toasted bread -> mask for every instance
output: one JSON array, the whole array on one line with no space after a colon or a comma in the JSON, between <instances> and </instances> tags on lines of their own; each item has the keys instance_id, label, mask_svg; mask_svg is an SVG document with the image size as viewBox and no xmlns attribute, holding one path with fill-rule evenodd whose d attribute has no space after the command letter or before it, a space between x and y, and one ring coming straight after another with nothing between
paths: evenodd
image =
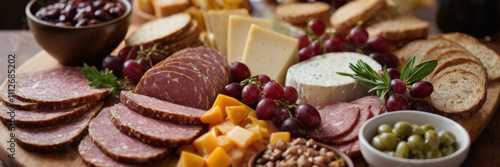
<instances>
[{"instance_id":1,"label":"toasted bread","mask_svg":"<svg viewBox=\"0 0 500 167\"><path fill-rule=\"evenodd\" d=\"M344 31L349 29L353 27L360 21L366 23L370 19L382 8L386 5L384 0L354 0L356 1L351 1L339 8L331 15L330 19L330 23L335 30L340 31Z\"/></svg>"},{"instance_id":2,"label":"toasted bread","mask_svg":"<svg viewBox=\"0 0 500 167\"><path fill-rule=\"evenodd\" d=\"M449 71L451 71L457 69L461 69L466 71L471 72L479 76L481 81L487 84L487 73L483 65L480 63L472 61L469 59L462 58L458 57L460 58L454 58L440 63L435 69L428 77L431 78L427 80L431 80L435 77L441 77L439 76Z\"/></svg>"},{"instance_id":3,"label":"toasted bread","mask_svg":"<svg viewBox=\"0 0 500 167\"><path fill-rule=\"evenodd\" d=\"M328 23L328 18L330 10L330 5L326 3L317 1L319 2L307 3L296 2L290 3L282 4L276 7L276 15L283 20L291 24L300 26L306 24L308 18L319 18Z\"/></svg>"},{"instance_id":4,"label":"toasted bread","mask_svg":"<svg viewBox=\"0 0 500 167\"><path fill-rule=\"evenodd\" d=\"M438 55L444 52L452 50L456 50L467 51L466 49L459 45L451 45L447 43L443 43L445 44L438 44L427 50L428 51L423 52L419 60L418 61L419 63L428 60L433 59Z\"/></svg>"},{"instance_id":5,"label":"toasted bread","mask_svg":"<svg viewBox=\"0 0 500 167\"><path fill-rule=\"evenodd\" d=\"M421 20L412 15L408 14L399 14L397 15L391 15L387 17L380 19L382 18L375 17L367 23L367 30L370 36L381 36L391 41L396 41L404 39L425 38L427 35L427 31L429 26L428 22Z\"/></svg>"}]
</instances>

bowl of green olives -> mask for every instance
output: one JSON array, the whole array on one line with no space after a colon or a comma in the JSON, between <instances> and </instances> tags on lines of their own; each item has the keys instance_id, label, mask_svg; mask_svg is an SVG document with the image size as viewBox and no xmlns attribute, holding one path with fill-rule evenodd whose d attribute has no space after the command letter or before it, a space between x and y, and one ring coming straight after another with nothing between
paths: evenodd
<instances>
[{"instance_id":1,"label":"bowl of green olives","mask_svg":"<svg viewBox=\"0 0 500 167\"><path fill-rule=\"evenodd\" d=\"M371 166L424 166L428 167L439 166L460 166L467 156L470 145L470 137L468 133L461 125L450 119L439 115L418 111L413 111L407 110L387 113L373 118L367 121L360 130L359 137L361 152L367 163Z\"/></svg>"}]
</instances>

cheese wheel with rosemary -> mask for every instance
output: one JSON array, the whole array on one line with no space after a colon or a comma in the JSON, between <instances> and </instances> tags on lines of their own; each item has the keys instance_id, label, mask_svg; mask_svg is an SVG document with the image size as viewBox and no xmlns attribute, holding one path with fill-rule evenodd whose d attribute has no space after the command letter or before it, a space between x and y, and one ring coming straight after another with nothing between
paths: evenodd
<instances>
[{"instance_id":1,"label":"cheese wheel with rosemary","mask_svg":"<svg viewBox=\"0 0 500 167\"><path fill-rule=\"evenodd\" d=\"M307 103L313 106L317 106L333 102L349 102L361 97L368 95L368 91L370 88L354 81L351 77L339 75L337 72L354 73L349 67L350 62L355 65L359 59L367 64L375 71L381 70L381 65L369 57L361 54L350 52L341 52L339 53L329 53L322 55L316 56L308 60L295 64L288 69L286 79L286 86L291 86L296 88L298 92L298 103Z\"/></svg>"}]
</instances>

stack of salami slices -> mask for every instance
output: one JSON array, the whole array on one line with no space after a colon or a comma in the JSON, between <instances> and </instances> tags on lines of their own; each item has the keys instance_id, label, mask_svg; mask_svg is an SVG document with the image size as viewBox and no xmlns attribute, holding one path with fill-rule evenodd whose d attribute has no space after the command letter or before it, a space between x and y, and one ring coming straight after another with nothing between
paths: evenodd
<instances>
[{"instance_id":1,"label":"stack of salami slices","mask_svg":"<svg viewBox=\"0 0 500 167\"><path fill-rule=\"evenodd\" d=\"M209 109L214 101L218 93L221 93L224 87L230 80L230 68L224 55L220 52L214 49L206 47L196 47L194 48L187 48L179 51L173 54L147 71L137 85L135 92L141 94L178 104L205 110Z\"/></svg>"},{"instance_id":2,"label":"stack of salami slices","mask_svg":"<svg viewBox=\"0 0 500 167\"><path fill-rule=\"evenodd\" d=\"M16 142L22 147L28 150L35 151L53 151L60 150L78 143L83 135L92 117L98 113L103 105L103 99L110 93L110 89L94 89L88 86L89 82L81 72L79 68L67 67L63 68L52 69L29 73L24 73L16 75L15 89L4 89L1 94L0 115L4 123L8 126L10 130L15 130L15 134Z\"/></svg>"},{"instance_id":3,"label":"stack of salami slices","mask_svg":"<svg viewBox=\"0 0 500 167\"><path fill-rule=\"evenodd\" d=\"M381 99L376 96L367 96L348 103L344 102L336 102L320 106L317 107L322 119L321 125L323 129L322 134L315 129L307 131L307 136L323 142L331 144L341 151L352 157L356 157L361 155L358 138L358 134L363 124L369 119L375 116L377 116L385 112Z\"/></svg>"},{"instance_id":4,"label":"stack of salami slices","mask_svg":"<svg viewBox=\"0 0 500 167\"><path fill-rule=\"evenodd\" d=\"M90 166L122 166L147 163L151 165L159 165L157 164L150 164L163 158L173 148L191 143L203 130L200 119L206 111L190 107L183 106L143 95L133 93L126 91L122 91L120 97L120 102L111 107L107 107L102 110L97 117L92 120L89 126L89 136L84 138L80 144L78 150L84 162Z\"/></svg>"}]
</instances>

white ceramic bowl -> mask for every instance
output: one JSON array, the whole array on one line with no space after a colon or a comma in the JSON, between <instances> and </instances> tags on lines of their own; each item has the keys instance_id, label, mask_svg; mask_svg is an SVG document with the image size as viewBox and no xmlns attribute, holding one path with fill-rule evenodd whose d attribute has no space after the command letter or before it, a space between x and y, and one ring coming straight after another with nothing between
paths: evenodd
<instances>
[{"instance_id":1,"label":"white ceramic bowl","mask_svg":"<svg viewBox=\"0 0 500 167\"><path fill-rule=\"evenodd\" d=\"M407 167L411 166L434 167L444 167L442 166L453 167L458 166L463 163L468 153L470 145L470 137L468 133L461 125L450 119L439 115L417 111L397 111L395 112L385 113L369 120L363 125L359 133L359 137L361 152L365 160L370 166L389 167L403 166ZM421 125L426 124L431 124L435 127L436 131L445 130L452 132L456 136L457 142L457 151L452 154L440 158L420 160L399 158L388 155L372 147L370 143L371 140L377 133L378 126L385 123L392 126L399 121L407 121L413 124L417 124Z\"/></svg>"}]
</instances>

